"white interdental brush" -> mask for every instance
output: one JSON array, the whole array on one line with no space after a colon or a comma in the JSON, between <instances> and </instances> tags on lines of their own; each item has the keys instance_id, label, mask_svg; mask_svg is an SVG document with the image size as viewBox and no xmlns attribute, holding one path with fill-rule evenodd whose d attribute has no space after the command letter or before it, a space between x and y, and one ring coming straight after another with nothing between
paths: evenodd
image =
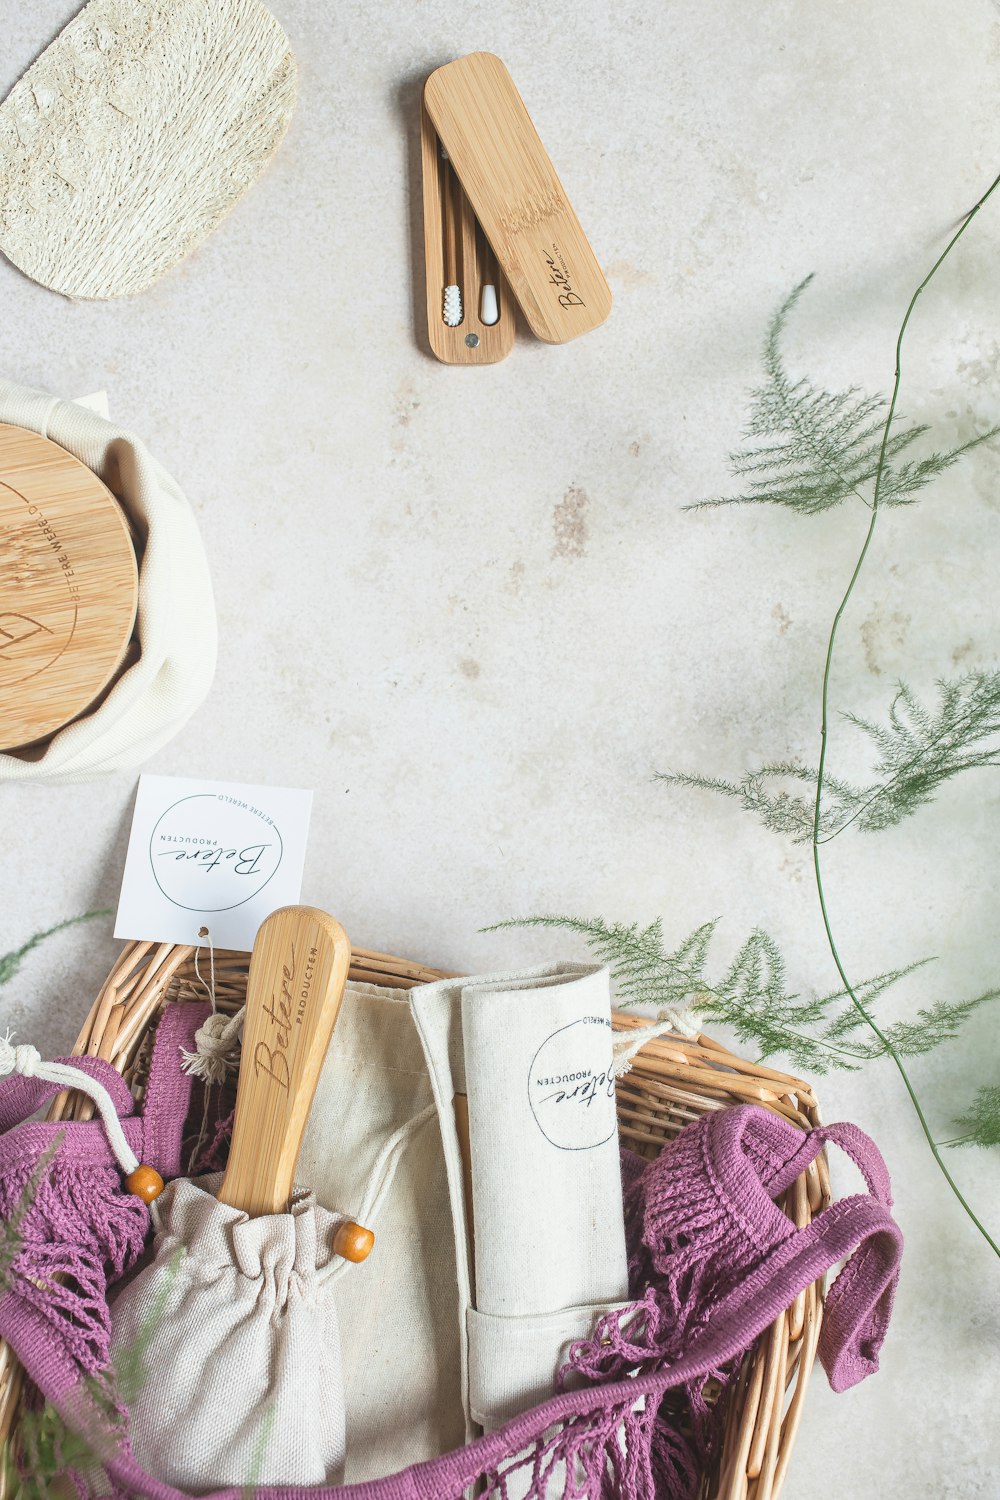
<instances>
[{"instance_id":1,"label":"white interdental brush","mask_svg":"<svg viewBox=\"0 0 1000 1500\"><path fill-rule=\"evenodd\" d=\"M441 144L441 193L443 212L444 261L446 282L443 295L443 322L450 327L459 326L463 320L462 294L458 281L458 227L455 206L455 185L449 157Z\"/></svg>"}]
</instances>

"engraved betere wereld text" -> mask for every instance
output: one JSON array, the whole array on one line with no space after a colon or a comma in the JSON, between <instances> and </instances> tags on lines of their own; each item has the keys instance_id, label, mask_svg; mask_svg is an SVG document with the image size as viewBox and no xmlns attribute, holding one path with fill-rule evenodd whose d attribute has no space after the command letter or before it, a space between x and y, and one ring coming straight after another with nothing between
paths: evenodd
<instances>
[{"instance_id":1,"label":"engraved betere wereld text","mask_svg":"<svg viewBox=\"0 0 1000 1500\"><path fill-rule=\"evenodd\" d=\"M280 994L272 994L270 1003L263 1007L263 1015L268 1018L268 1036L257 1043L254 1050L254 1066L255 1076L265 1075L287 1093L291 1082L288 1056L292 1038L292 1028L301 1025L315 974L318 952L317 946L311 946L306 956L301 979L297 977L296 954L292 945L288 963L283 965Z\"/></svg>"},{"instance_id":2,"label":"engraved betere wereld text","mask_svg":"<svg viewBox=\"0 0 1000 1500\"><path fill-rule=\"evenodd\" d=\"M572 284L569 269L564 256L557 245L553 244L550 251L543 252L546 263L549 269L549 283L557 290L559 306L565 308L576 306L583 307L587 305Z\"/></svg>"},{"instance_id":3,"label":"engraved betere wereld text","mask_svg":"<svg viewBox=\"0 0 1000 1500\"><path fill-rule=\"evenodd\" d=\"M71 599L78 601L80 597L80 591L68 552L51 523L37 504L29 501L9 486L5 486L11 494L16 494L26 507L26 513L48 546L53 550L57 564L61 570Z\"/></svg>"}]
</instances>

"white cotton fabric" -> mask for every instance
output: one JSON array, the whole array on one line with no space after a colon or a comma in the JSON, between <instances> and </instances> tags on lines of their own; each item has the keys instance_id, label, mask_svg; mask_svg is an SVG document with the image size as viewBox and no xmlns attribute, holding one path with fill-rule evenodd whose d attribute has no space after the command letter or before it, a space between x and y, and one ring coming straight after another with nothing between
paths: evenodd
<instances>
[{"instance_id":1,"label":"white cotton fabric","mask_svg":"<svg viewBox=\"0 0 1000 1500\"><path fill-rule=\"evenodd\" d=\"M441 1122L455 1222L463 1227L456 1239L464 1407L469 1421L490 1430L552 1394L555 1376L573 1340L589 1336L602 1313L627 1301L628 1282L611 1043L609 975L606 968L558 964L507 976L445 981L413 991L411 1001L428 1060ZM474 1273L466 1249L464 1188L453 1104L455 1093L467 1094L473 1183Z\"/></svg>"},{"instance_id":2,"label":"white cotton fabric","mask_svg":"<svg viewBox=\"0 0 1000 1500\"><path fill-rule=\"evenodd\" d=\"M455 1237L439 1127L432 1107L431 1083L406 991L349 982L310 1114L296 1175L310 1185L320 1203L363 1221L363 1206L382 1196L374 1220L375 1246L363 1264L345 1266L333 1285L343 1342L348 1444L344 1482L361 1483L451 1450L465 1440L456 1295ZM381 1192L388 1173L380 1161L393 1139L398 1140L391 1185Z\"/></svg>"},{"instance_id":3,"label":"white cotton fabric","mask_svg":"<svg viewBox=\"0 0 1000 1500\"><path fill-rule=\"evenodd\" d=\"M171 1183L154 1205L155 1259L119 1293L112 1307L113 1358L139 1347L142 1360L141 1387L130 1403L130 1442L139 1461L160 1479L195 1493L224 1485L340 1483L344 1473L345 1417L339 1325L328 1277L342 1263L331 1247L339 1218L318 1206L310 1193L297 1189L288 1213L251 1217L215 1199L221 1174Z\"/></svg>"},{"instance_id":4,"label":"white cotton fabric","mask_svg":"<svg viewBox=\"0 0 1000 1500\"><path fill-rule=\"evenodd\" d=\"M138 543L140 568L136 631L138 654L95 709L28 752L0 753L0 781L25 780L75 782L139 765L175 735L207 694L214 673L217 647L216 617L207 559L193 512L180 487L135 435L82 406L0 379L0 422L17 425L51 439L90 467L117 497L131 521Z\"/></svg>"},{"instance_id":5,"label":"white cotton fabric","mask_svg":"<svg viewBox=\"0 0 1000 1500\"><path fill-rule=\"evenodd\" d=\"M0 106L0 250L29 277L71 298L108 298L139 292L195 248L258 177L286 131L295 102L296 66L284 31L260 0L90 0L31 66Z\"/></svg>"}]
</instances>

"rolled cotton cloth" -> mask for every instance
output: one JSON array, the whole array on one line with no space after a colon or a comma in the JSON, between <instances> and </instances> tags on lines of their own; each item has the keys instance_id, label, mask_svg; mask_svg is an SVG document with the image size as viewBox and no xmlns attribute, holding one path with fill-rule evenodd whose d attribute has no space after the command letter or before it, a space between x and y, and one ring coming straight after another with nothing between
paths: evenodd
<instances>
[{"instance_id":1,"label":"rolled cotton cloth","mask_svg":"<svg viewBox=\"0 0 1000 1500\"><path fill-rule=\"evenodd\" d=\"M56 443L92 469L117 498L132 525L139 555L138 613L136 623L137 659L128 665L94 709L28 751L0 753L0 780L81 781L141 764L178 732L207 694L215 669L217 642L216 617L207 560L194 514L179 486L137 436L77 404L0 379L0 421L38 433Z\"/></svg>"},{"instance_id":2,"label":"rolled cotton cloth","mask_svg":"<svg viewBox=\"0 0 1000 1500\"><path fill-rule=\"evenodd\" d=\"M345 1413L339 1325L329 1278L342 1263L332 1248L339 1217L319 1207L311 1193L297 1189L288 1212L251 1217L215 1198L222 1175L171 1183L151 1210L157 1227L155 1260L122 1290L112 1307L112 1353L130 1410L130 1442L138 1461L159 1479L196 1492L223 1485L336 1483L342 1479L345 1454Z\"/></svg>"},{"instance_id":3,"label":"rolled cotton cloth","mask_svg":"<svg viewBox=\"0 0 1000 1500\"><path fill-rule=\"evenodd\" d=\"M426 1051L442 1125L456 1225L469 1210L461 1177L452 1101L455 1095L467 1097L471 1166L474 1276L470 1275L462 1229L456 1243L467 1412L472 1420L489 1431L550 1395L573 1342L590 1336L602 1315L628 1302L628 1277L615 1099L608 970L591 966L559 965L505 976L440 982L413 992L412 1006Z\"/></svg>"}]
</instances>

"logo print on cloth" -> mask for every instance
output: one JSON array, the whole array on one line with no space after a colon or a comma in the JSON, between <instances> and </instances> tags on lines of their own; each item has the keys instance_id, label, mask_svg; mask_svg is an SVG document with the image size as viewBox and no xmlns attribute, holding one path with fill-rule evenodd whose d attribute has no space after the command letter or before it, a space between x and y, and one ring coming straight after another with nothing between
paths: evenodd
<instances>
[{"instance_id":1,"label":"logo print on cloth","mask_svg":"<svg viewBox=\"0 0 1000 1500\"><path fill-rule=\"evenodd\" d=\"M150 865L158 887L172 904L189 910L224 911L240 906L258 894L278 870L284 853L280 831L270 815L233 796L204 793L180 799L164 812L154 826L149 845ZM191 906L191 869L202 875L197 906Z\"/></svg>"},{"instance_id":2,"label":"logo print on cloth","mask_svg":"<svg viewBox=\"0 0 1000 1500\"><path fill-rule=\"evenodd\" d=\"M532 1112L541 1132L552 1145L564 1150L587 1150L602 1145L613 1136L616 1126L610 1023L600 1016L586 1016L554 1032L541 1044L530 1065L528 1080L528 1096Z\"/></svg>"}]
</instances>

